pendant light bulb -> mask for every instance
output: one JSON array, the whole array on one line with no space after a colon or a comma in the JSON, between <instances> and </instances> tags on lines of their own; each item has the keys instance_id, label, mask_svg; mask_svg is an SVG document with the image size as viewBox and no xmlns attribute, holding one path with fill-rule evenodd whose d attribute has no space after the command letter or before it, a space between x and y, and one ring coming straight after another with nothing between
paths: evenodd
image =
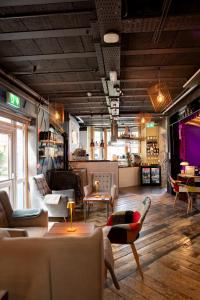
<instances>
[{"instance_id":1,"label":"pendant light bulb","mask_svg":"<svg viewBox=\"0 0 200 300\"><path fill-rule=\"evenodd\" d=\"M143 116L141 119L141 123L144 124L145 122L145 118Z\"/></svg>"},{"instance_id":2,"label":"pendant light bulb","mask_svg":"<svg viewBox=\"0 0 200 300\"><path fill-rule=\"evenodd\" d=\"M157 98L157 100L160 104L161 103L164 101L164 95L159 91Z\"/></svg>"}]
</instances>

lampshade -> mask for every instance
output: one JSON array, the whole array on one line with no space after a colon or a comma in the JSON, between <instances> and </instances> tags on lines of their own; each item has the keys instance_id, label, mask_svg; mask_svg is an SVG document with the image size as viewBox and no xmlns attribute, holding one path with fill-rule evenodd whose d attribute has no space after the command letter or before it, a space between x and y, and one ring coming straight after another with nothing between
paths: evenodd
<instances>
[{"instance_id":1,"label":"lampshade","mask_svg":"<svg viewBox=\"0 0 200 300\"><path fill-rule=\"evenodd\" d=\"M159 83L155 85L150 87L148 90L148 94L150 98L155 111L157 112L161 112L162 111L172 102L171 96L169 92L169 90L165 82L159 82Z\"/></svg>"},{"instance_id":2,"label":"lampshade","mask_svg":"<svg viewBox=\"0 0 200 300\"><path fill-rule=\"evenodd\" d=\"M143 125L151 121L152 115L149 113L140 113L138 116L140 124Z\"/></svg>"},{"instance_id":3,"label":"lampshade","mask_svg":"<svg viewBox=\"0 0 200 300\"><path fill-rule=\"evenodd\" d=\"M190 164L188 162L184 161L185 162L181 162L180 165L183 166L188 166Z\"/></svg>"},{"instance_id":4,"label":"lampshade","mask_svg":"<svg viewBox=\"0 0 200 300\"><path fill-rule=\"evenodd\" d=\"M68 209L72 209L72 211L75 207L75 202L73 201L68 201L67 206Z\"/></svg>"}]
</instances>

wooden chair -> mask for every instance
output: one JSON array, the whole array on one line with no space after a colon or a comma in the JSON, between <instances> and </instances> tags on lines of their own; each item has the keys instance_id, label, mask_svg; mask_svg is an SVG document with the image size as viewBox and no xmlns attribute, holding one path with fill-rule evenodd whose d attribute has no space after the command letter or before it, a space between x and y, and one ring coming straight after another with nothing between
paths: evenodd
<instances>
[{"instance_id":1,"label":"wooden chair","mask_svg":"<svg viewBox=\"0 0 200 300\"><path fill-rule=\"evenodd\" d=\"M106 227L104 227L104 234L106 234L112 244L128 244L130 245L140 274L143 280L143 273L141 268L138 254L134 243L139 237L139 233L141 230L144 220L149 209L151 204L151 199L147 196L141 203L137 210L133 212L134 211L121 211L113 213L109 218Z\"/></svg>"},{"instance_id":2,"label":"wooden chair","mask_svg":"<svg viewBox=\"0 0 200 300\"><path fill-rule=\"evenodd\" d=\"M187 196L188 205L187 208L187 215L192 208L192 200L189 193L189 186L188 186L180 181L178 180L174 180L170 175L169 177L169 181L174 192L176 193L174 201L174 207L175 207L177 199L178 199L180 194L183 193L185 193Z\"/></svg>"}]
</instances>

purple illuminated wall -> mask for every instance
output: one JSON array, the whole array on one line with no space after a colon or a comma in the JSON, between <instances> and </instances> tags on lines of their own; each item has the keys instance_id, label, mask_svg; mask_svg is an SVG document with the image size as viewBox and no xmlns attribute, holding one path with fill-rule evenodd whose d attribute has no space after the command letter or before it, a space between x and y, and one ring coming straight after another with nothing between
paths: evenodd
<instances>
[{"instance_id":1,"label":"purple illuminated wall","mask_svg":"<svg viewBox=\"0 0 200 300\"><path fill-rule=\"evenodd\" d=\"M180 153L180 157L182 161L188 161L190 165L195 166L200 166L200 127L190 125L180 124L181 128L181 142Z\"/></svg>"}]
</instances>

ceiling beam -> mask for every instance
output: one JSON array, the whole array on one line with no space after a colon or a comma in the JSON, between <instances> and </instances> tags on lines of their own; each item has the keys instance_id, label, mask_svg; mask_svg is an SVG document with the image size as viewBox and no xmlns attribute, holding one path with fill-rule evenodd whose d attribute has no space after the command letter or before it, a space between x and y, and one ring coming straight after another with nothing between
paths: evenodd
<instances>
[{"instance_id":1,"label":"ceiling beam","mask_svg":"<svg viewBox=\"0 0 200 300\"><path fill-rule=\"evenodd\" d=\"M82 68L78 69L60 69L50 70L46 69L38 71L33 72L33 70L15 71L10 72L14 75L22 76L26 75L27 76L41 75L50 74L67 73L71 73L90 72L99 73L99 70L96 68ZM121 72L126 72L145 71L151 71L166 70L172 71L177 70L193 69L197 68L197 65L167 65L163 66L135 66L125 67L121 67Z\"/></svg>"},{"instance_id":2,"label":"ceiling beam","mask_svg":"<svg viewBox=\"0 0 200 300\"><path fill-rule=\"evenodd\" d=\"M124 91L147 91L149 87L135 88L137 87L130 88L132 87L128 88L124 87L121 89ZM171 86L171 88L168 84L168 88L174 90L180 90L181 88L177 86L178 87L175 87Z\"/></svg>"},{"instance_id":3,"label":"ceiling beam","mask_svg":"<svg viewBox=\"0 0 200 300\"><path fill-rule=\"evenodd\" d=\"M74 100L72 101L79 100L84 100L86 99L85 103L90 103L90 99L105 99L106 96L103 94L101 95L95 95L88 97L87 95L85 96L66 96L62 95L58 96L57 95L49 97L49 101L63 101ZM146 94L142 94L138 95L124 95L120 97L120 99L127 98L141 98L150 97Z\"/></svg>"},{"instance_id":4,"label":"ceiling beam","mask_svg":"<svg viewBox=\"0 0 200 300\"><path fill-rule=\"evenodd\" d=\"M134 71L158 71L159 69L162 70L178 70L194 68L198 68L197 65L193 65L187 64L189 65L165 65L147 66L137 66L121 67L121 71L129 71L127 72Z\"/></svg>"},{"instance_id":5,"label":"ceiling beam","mask_svg":"<svg viewBox=\"0 0 200 300\"><path fill-rule=\"evenodd\" d=\"M87 93L88 91L88 89L83 90L77 89L79 90L62 90L64 91L60 90L62 91L44 92L42 93L43 95L53 97L53 95L57 96L58 94L61 95L65 96L65 93L67 97L68 96L72 94L75 94L72 97L76 94ZM102 90L94 89L96 90L89 90L89 92L97 94L97 93L102 94Z\"/></svg>"},{"instance_id":6,"label":"ceiling beam","mask_svg":"<svg viewBox=\"0 0 200 300\"><path fill-rule=\"evenodd\" d=\"M26 70L28 71L14 71L10 72L14 75L23 76L29 76L42 75L49 74L72 73L79 73L86 72L97 73L98 71L97 69L91 68L83 69L85 68L81 68L79 69L70 69L72 70L66 69L62 69L56 70L50 71L52 70L37 71L33 72L35 71Z\"/></svg>"},{"instance_id":7,"label":"ceiling beam","mask_svg":"<svg viewBox=\"0 0 200 300\"><path fill-rule=\"evenodd\" d=\"M42 12L44 11L38 12L21 13L13 14L9 14L1 15L0 18L1 21L7 20L24 19L30 18L47 17L63 16L80 15L86 15L91 14L95 12L94 10L73 10L71 11L58 11Z\"/></svg>"},{"instance_id":8,"label":"ceiling beam","mask_svg":"<svg viewBox=\"0 0 200 300\"><path fill-rule=\"evenodd\" d=\"M60 29L40 30L35 31L15 32L4 33L0 33L0 41L17 40L31 39L51 38L67 37L82 36L86 36L90 34L91 34L91 30L88 26L88 28L78 28Z\"/></svg>"},{"instance_id":9,"label":"ceiling beam","mask_svg":"<svg viewBox=\"0 0 200 300\"><path fill-rule=\"evenodd\" d=\"M30 85L35 87L44 86L54 86L67 85L84 84L82 85L89 84L99 84L102 82L99 80L81 81L78 81L70 81L52 82L45 82L41 83L41 82L30 84ZM122 84L123 83L140 82L156 82L159 80L156 78L142 78L144 79L139 78L135 78L133 79L121 79ZM169 77L162 77L161 80L168 81L172 81L176 82L177 81L181 82L187 79L184 77L179 78Z\"/></svg>"},{"instance_id":10,"label":"ceiling beam","mask_svg":"<svg viewBox=\"0 0 200 300\"><path fill-rule=\"evenodd\" d=\"M52 101L63 100L63 101L74 100L78 100L76 99L80 100L83 99L83 100L85 99L89 101L91 99L103 99L101 98L105 99L105 95L97 95L93 96L89 96L91 97L85 96L71 96L73 97L68 96L70 97L60 96L61 97L57 96L53 97L49 99L50 102L52 98Z\"/></svg>"},{"instance_id":11,"label":"ceiling beam","mask_svg":"<svg viewBox=\"0 0 200 300\"><path fill-rule=\"evenodd\" d=\"M50 4L63 3L68 3L81 2L85 2L88 0L1 0L0 3L0 7L20 6L38 5Z\"/></svg>"},{"instance_id":12,"label":"ceiling beam","mask_svg":"<svg viewBox=\"0 0 200 300\"><path fill-rule=\"evenodd\" d=\"M130 50L125 50L121 52L122 55L127 56L144 55L151 55L168 54L184 54L200 53L200 47L195 47L191 48L162 48L148 49Z\"/></svg>"},{"instance_id":13,"label":"ceiling beam","mask_svg":"<svg viewBox=\"0 0 200 300\"><path fill-rule=\"evenodd\" d=\"M123 83L134 82L157 82L158 80L158 78L131 78L127 79L121 79L122 84ZM167 81L183 81L188 79L185 77L160 77L160 80Z\"/></svg>"},{"instance_id":14,"label":"ceiling beam","mask_svg":"<svg viewBox=\"0 0 200 300\"><path fill-rule=\"evenodd\" d=\"M50 54L34 55L30 55L26 56L2 57L1 56L0 61L5 62L12 62L29 61L48 60L68 59L75 58L96 58L96 53L94 52L78 52L76 53L70 53L54 54Z\"/></svg>"},{"instance_id":15,"label":"ceiling beam","mask_svg":"<svg viewBox=\"0 0 200 300\"><path fill-rule=\"evenodd\" d=\"M34 86L36 87L39 86L52 86L69 85L75 85L80 84L84 85L89 84L101 84L101 81L99 80L91 80L89 81L66 81L58 82L54 82L34 83L29 85Z\"/></svg>"},{"instance_id":16,"label":"ceiling beam","mask_svg":"<svg viewBox=\"0 0 200 300\"><path fill-rule=\"evenodd\" d=\"M168 16L164 26L163 31L168 31L195 30L199 30L200 28L200 16L199 14L193 15L169 16ZM160 21L160 17L155 17L153 18L144 18L130 19L122 20L121 24L122 28L122 33L133 33L150 32L154 32L158 26Z\"/></svg>"}]
</instances>

